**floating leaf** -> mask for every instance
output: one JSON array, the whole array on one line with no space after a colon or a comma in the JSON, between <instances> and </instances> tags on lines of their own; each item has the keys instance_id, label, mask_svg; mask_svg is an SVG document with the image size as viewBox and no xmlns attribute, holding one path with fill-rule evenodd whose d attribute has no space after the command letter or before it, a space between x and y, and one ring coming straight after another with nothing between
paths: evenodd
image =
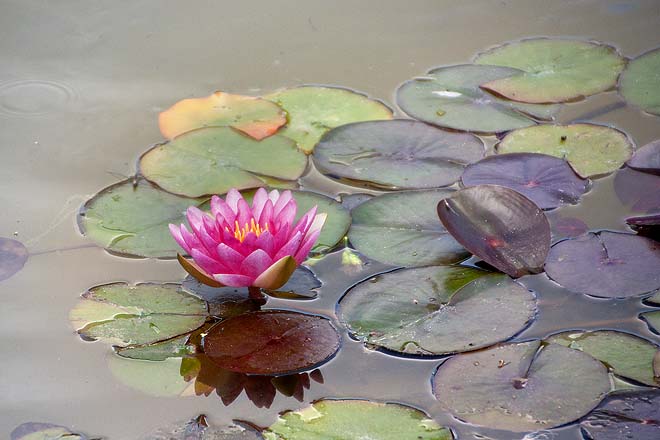
<instances>
[{"instance_id":1,"label":"floating leaf","mask_svg":"<svg viewBox=\"0 0 660 440\"><path fill-rule=\"evenodd\" d=\"M433 188L451 185L459 179L466 165L478 161L484 156L485 150L483 142L474 135L444 131L420 122L407 120L363 122L345 125L333 129L326 133L315 148L313 157L316 167L322 172L333 177L390 189L421 188Z\"/></svg>"},{"instance_id":2,"label":"floating leaf","mask_svg":"<svg viewBox=\"0 0 660 440\"><path fill-rule=\"evenodd\" d=\"M563 332L552 336L547 339L548 342L555 343L574 349L582 351L605 363L616 375L636 381L651 386L660 386L654 378L653 361L654 357L659 351L658 347L646 340L638 337L617 331L600 330L587 332L571 331Z\"/></svg>"},{"instance_id":3,"label":"floating leaf","mask_svg":"<svg viewBox=\"0 0 660 440\"><path fill-rule=\"evenodd\" d=\"M470 187L485 184L492 184L511 188L527 197L542 209L552 209L564 204L577 204L582 194L588 190L588 181L577 176L564 160L543 154L525 153L513 153L487 157L476 163L469 165L465 170L461 178L462 184L466 187Z\"/></svg>"},{"instance_id":4,"label":"floating leaf","mask_svg":"<svg viewBox=\"0 0 660 440\"><path fill-rule=\"evenodd\" d=\"M7 238L0 237L0 281L2 281L9 278L22 269L26 262L29 256L27 248L19 241Z\"/></svg>"},{"instance_id":5,"label":"floating leaf","mask_svg":"<svg viewBox=\"0 0 660 440\"><path fill-rule=\"evenodd\" d=\"M127 180L105 188L83 205L78 221L82 233L107 250L125 255L145 257L174 257L179 249L168 229L168 223L187 223L183 214L189 206L199 206L205 201L170 194L143 180L132 181Z\"/></svg>"},{"instance_id":6,"label":"floating leaf","mask_svg":"<svg viewBox=\"0 0 660 440\"><path fill-rule=\"evenodd\" d=\"M451 195L454 190L430 190L393 193L376 197L363 203L352 211L353 222L348 234L351 244L360 252L368 257L381 262L393 265L418 266L454 263L467 258L468 254L449 234L439 221L434 208L440 200Z\"/></svg>"},{"instance_id":7,"label":"floating leaf","mask_svg":"<svg viewBox=\"0 0 660 440\"><path fill-rule=\"evenodd\" d=\"M660 214L653 214L644 216L630 217L625 220L628 226L633 229L636 233L652 238L656 240L660 240Z\"/></svg>"},{"instance_id":8,"label":"floating leaf","mask_svg":"<svg viewBox=\"0 0 660 440\"><path fill-rule=\"evenodd\" d=\"M196 129L205 127L230 126L256 139L260 140L273 134L286 123L286 114L279 106L267 100L248 96L236 95L218 91L205 98L193 98L181 100L159 115L159 124L161 132L167 139L172 139L186 132Z\"/></svg>"},{"instance_id":9,"label":"floating leaf","mask_svg":"<svg viewBox=\"0 0 660 440\"><path fill-rule=\"evenodd\" d=\"M439 202L437 208L440 219L452 236L468 250L489 264L513 277L518 277L531 273L538 273L542 271L543 265L550 246L550 227L547 219L543 213L533 202L514 190L497 185L481 185L460 190Z\"/></svg>"},{"instance_id":10,"label":"floating leaf","mask_svg":"<svg viewBox=\"0 0 660 440\"><path fill-rule=\"evenodd\" d=\"M660 390L649 390L648 391L619 393L611 396L579 424L582 430L591 440L654 439L660 438Z\"/></svg>"},{"instance_id":11,"label":"floating leaf","mask_svg":"<svg viewBox=\"0 0 660 440\"><path fill-rule=\"evenodd\" d=\"M317 401L308 407L297 411L289 411L282 414L276 422L263 432L265 440L357 439L392 440L451 440L453 437L450 430L439 425L420 410L394 403L381 403L364 400L333 400L326 399Z\"/></svg>"},{"instance_id":12,"label":"floating leaf","mask_svg":"<svg viewBox=\"0 0 660 440\"><path fill-rule=\"evenodd\" d=\"M188 344L189 335L185 335L164 341L151 344L125 347L117 347L115 351L120 356L127 358L154 361L162 361L166 359L176 357L180 358L187 355L191 354L191 350Z\"/></svg>"},{"instance_id":13,"label":"floating leaf","mask_svg":"<svg viewBox=\"0 0 660 440\"><path fill-rule=\"evenodd\" d=\"M660 75L657 74L660 70L660 48L645 53L630 62L622 74L619 80L619 90L622 96L630 103L649 113L656 115L660 115Z\"/></svg>"},{"instance_id":14,"label":"floating leaf","mask_svg":"<svg viewBox=\"0 0 660 440\"><path fill-rule=\"evenodd\" d=\"M111 372L120 382L129 387L148 395L158 397L174 397L181 396L190 385L184 378L180 372L182 362L181 358L169 358L159 362L155 362L144 360L127 359L122 357L113 355L108 358L109 367Z\"/></svg>"},{"instance_id":15,"label":"floating leaf","mask_svg":"<svg viewBox=\"0 0 660 440\"><path fill-rule=\"evenodd\" d=\"M397 91L397 103L405 113L416 119L439 126L458 130L482 133L495 133L535 125L535 119L551 119L560 107L556 106L517 103L499 98L482 90L479 86L484 83L520 74L519 70L505 67L493 66L484 66L465 64L432 69L426 76L405 82Z\"/></svg>"},{"instance_id":16,"label":"floating leaf","mask_svg":"<svg viewBox=\"0 0 660 440\"><path fill-rule=\"evenodd\" d=\"M496 147L498 153L517 153L524 152L545 154L561 158L567 161L579 176L585 178L599 176L610 173L618 169L632 156L633 146L630 140L624 133L613 128L591 124L572 124L570 125L543 125L516 130L506 135Z\"/></svg>"},{"instance_id":17,"label":"floating leaf","mask_svg":"<svg viewBox=\"0 0 660 440\"><path fill-rule=\"evenodd\" d=\"M538 340L524 343L504 345L476 352L457 355L444 362L438 369L433 379L434 393L442 407L461 420L490 428L521 432L552 428L580 418L596 406L611 388L607 370L604 365L587 354L555 344L542 346Z\"/></svg>"},{"instance_id":18,"label":"floating leaf","mask_svg":"<svg viewBox=\"0 0 660 440\"><path fill-rule=\"evenodd\" d=\"M647 323L651 329L657 333L660 333L660 311L655 311L651 312L647 312L640 315Z\"/></svg>"},{"instance_id":19,"label":"floating leaf","mask_svg":"<svg viewBox=\"0 0 660 440\"><path fill-rule=\"evenodd\" d=\"M535 103L567 102L608 90L614 87L618 77L627 62L613 47L593 42L543 38L524 40L499 46L478 55L475 60L476 64L505 66L522 70L522 73L508 77L484 82L482 88L515 101Z\"/></svg>"},{"instance_id":20,"label":"floating leaf","mask_svg":"<svg viewBox=\"0 0 660 440\"><path fill-rule=\"evenodd\" d=\"M295 140L303 151L309 154L324 133L330 129L349 123L373 120L391 119L393 115L392 110L380 101L374 100L361 93L346 89L333 87L303 86L279 91L264 97L276 103L288 113L288 124L279 132L283 135Z\"/></svg>"},{"instance_id":21,"label":"floating leaf","mask_svg":"<svg viewBox=\"0 0 660 440\"><path fill-rule=\"evenodd\" d=\"M208 315L207 303L182 290L180 284L161 284L143 283L132 286L126 283L114 283L91 288L83 295L82 299L70 313L70 320L83 339L96 340L123 346L148 344L169 339L192 331L203 325Z\"/></svg>"},{"instance_id":22,"label":"floating leaf","mask_svg":"<svg viewBox=\"0 0 660 440\"><path fill-rule=\"evenodd\" d=\"M219 426L210 426L207 421L205 415L201 415L187 422L175 424L171 426L159 429L141 438L140 440L259 440L264 438L259 433L250 428L234 424Z\"/></svg>"},{"instance_id":23,"label":"floating leaf","mask_svg":"<svg viewBox=\"0 0 660 440\"><path fill-rule=\"evenodd\" d=\"M74 433L68 428L54 424L46 423L27 422L20 425L13 430L10 435L10 440L88 440L88 437L82 434Z\"/></svg>"},{"instance_id":24,"label":"floating leaf","mask_svg":"<svg viewBox=\"0 0 660 440\"><path fill-rule=\"evenodd\" d=\"M224 369L248 374L277 375L310 369L325 362L336 353L340 345L340 336L330 321L323 317L279 310L270 310L259 312L249 313L222 321L212 328L204 338L204 352L214 362Z\"/></svg>"},{"instance_id":25,"label":"floating leaf","mask_svg":"<svg viewBox=\"0 0 660 440\"><path fill-rule=\"evenodd\" d=\"M572 291L599 297L612 298L630 297L650 292L660 287L660 243L638 235L601 231L562 241L554 245L549 252L545 267L547 275L562 286Z\"/></svg>"},{"instance_id":26,"label":"floating leaf","mask_svg":"<svg viewBox=\"0 0 660 440\"><path fill-rule=\"evenodd\" d=\"M653 213L660 212L660 176L650 174L629 169L624 169L617 172L614 181L614 188L617 196L622 203L630 207L631 211L646 213Z\"/></svg>"},{"instance_id":27,"label":"floating leaf","mask_svg":"<svg viewBox=\"0 0 660 440\"><path fill-rule=\"evenodd\" d=\"M341 203L347 210L351 211L360 205L368 200L372 199L375 195L364 193L355 193L351 194L341 194Z\"/></svg>"},{"instance_id":28,"label":"floating leaf","mask_svg":"<svg viewBox=\"0 0 660 440\"><path fill-rule=\"evenodd\" d=\"M560 238L576 237L589 231L589 226L583 221L574 217L562 217L562 216L550 213L547 217L550 223L553 241Z\"/></svg>"},{"instance_id":29,"label":"floating leaf","mask_svg":"<svg viewBox=\"0 0 660 440\"><path fill-rule=\"evenodd\" d=\"M429 267L398 270L371 278L350 289L340 301L340 318L355 337L368 344L407 354L436 355L475 350L507 339L520 332L535 315L536 302L533 294L506 276L461 266L434 266Z\"/></svg>"},{"instance_id":30,"label":"floating leaf","mask_svg":"<svg viewBox=\"0 0 660 440\"><path fill-rule=\"evenodd\" d=\"M646 301L652 303L652 304L660 306L660 290L650 297L646 299Z\"/></svg>"},{"instance_id":31,"label":"floating leaf","mask_svg":"<svg viewBox=\"0 0 660 440\"><path fill-rule=\"evenodd\" d=\"M223 194L233 188L240 189L253 188L267 185L260 176L292 181L298 179L305 170L307 162L306 156L299 151L294 142L284 136L274 135L260 141L254 139L229 127L208 127L185 133L164 144L157 145L141 156L139 164L141 175L167 191L185 196L194 197L211 194Z\"/></svg>"},{"instance_id":32,"label":"floating leaf","mask_svg":"<svg viewBox=\"0 0 660 440\"><path fill-rule=\"evenodd\" d=\"M660 175L660 139L643 146L635 151L635 152L631 159L626 162L627 166L636 170L656 175Z\"/></svg>"}]
</instances>

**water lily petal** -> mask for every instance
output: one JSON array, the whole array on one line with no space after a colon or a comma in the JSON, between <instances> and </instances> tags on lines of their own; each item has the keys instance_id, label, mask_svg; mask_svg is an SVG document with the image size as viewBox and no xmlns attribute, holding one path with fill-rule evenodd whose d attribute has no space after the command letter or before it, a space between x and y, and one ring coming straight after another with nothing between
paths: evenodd
<instances>
[{"instance_id":1,"label":"water lily petal","mask_svg":"<svg viewBox=\"0 0 660 440\"><path fill-rule=\"evenodd\" d=\"M274 256L275 246L274 247L275 242L273 234L267 230L262 233L257 239L255 245L256 247L264 250L271 258Z\"/></svg>"},{"instance_id":2,"label":"water lily petal","mask_svg":"<svg viewBox=\"0 0 660 440\"><path fill-rule=\"evenodd\" d=\"M270 266L273 262L272 258L264 251L260 249L257 249L244 259L241 265L240 272L255 279Z\"/></svg>"},{"instance_id":3,"label":"water lily petal","mask_svg":"<svg viewBox=\"0 0 660 440\"><path fill-rule=\"evenodd\" d=\"M312 232L307 236L298 250L295 254L294 257L297 263L300 264L304 261L307 256L316 242L320 234L320 230L315 230L317 231Z\"/></svg>"},{"instance_id":4,"label":"water lily petal","mask_svg":"<svg viewBox=\"0 0 660 440\"><path fill-rule=\"evenodd\" d=\"M292 193L289 189L282 192L277 200L274 204L274 214L276 217L280 215L280 213L285 206L293 199ZM295 199L294 202L295 204Z\"/></svg>"},{"instance_id":5,"label":"water lily petal","mask_svg":"<svg viewBox=\"0 0 660 440\"><path fill-rule=\"evenodd\" d=\"M265 228L267 227L272 230L271 227L273 226L272 223L273 214L274 210L272 201L269 198L265 203L261 212L257 220L261 228Z\"/></svg>"},{"instance_id":6,"label":"water lily petal","mask_svg":"<svg viewBox=\"0 0 660 440\"><path fill-rule=\"evenodd\" d=\"M277 216L277 221L275 225L277 229L284 227L290 228L290 225L293 224L297 211L297 205L295 200L290 200L281 210Z\"/></svg>"},{"instance_id":7,"label":"water lily petal","mask_svg":"<svg viewBox=\"0 0 660 440\"><path fill-rule=\"evenodd\" d=\"M254 217L257 222L261 214L263 208L267 200L269 200L267 191L263 188L259 188L256 192L253 198L252 207L252 212Z\"/></svg>"},{"instance_id":8,"label":"water lily petal","mask_svg":"<svg viewBox=\"0 0 660 440\"><path fill-rule=\"evenodd\" d=\"M269 192L269 198L274 205L280 197L280 194L278 190L274 189Z\"/></svg>"},{"instance_id":9,"label":"water lily petal","mask_svg":"<svg viewBox=\"0 0 660 440\"><path fill-rule=\"evenodd\" d=\"M183 239L187 245L187 249L184 247L189 254L190 250L194 248L202 248L203 246L197 237L192 234L184 225L181 225L180 231Z\"/></svg>"},{"instance_id":10,"label":"water lily petal","mask_svg":"<svg viewBox=\"0 0 660 440\"><path fill-rule=\"evenodd\" d=\"M305 237L305 240L309 237L311 233L316 232L321 230L327 219L327 213L320 213L315 216L313 221L308 230Z\"/></svg>"},{"instance_id":11,"label":"water lily petal","mask_svg":"<svg viewBox=\"0 0 660 440\"><path fill-rule=\"evenodd\" d=\"M233 271L239 272L240 265L245 257L240 253L236 250L224 243L220 243L217 247L217 251L220 262L225 265Z\"/></svg>"},{"instance_id":12,"label":"water lily petal","mask_svg":"<svg viewBox=\"0 0 660 440\"><path fill-rule=\"evenodd\" d=\"M199 281L209 286L214 287L222 287L225 286L213 278L210 274L206 273L201 267L192 261L185 259L181 254L177 254L177 258L182 267L192 276Z\"/></svg>"},{"instance_id":13,"label":"water lily petal","mask_svg":"<svg viewBox=\"0 0 660 440\"><path fill-rule=\"evenodd\" d=\"M225 198L225 200L230 209L236 213L238 213L238 202L239 200L243 199L243 197L240 193L239 191L234 188L232 188L227 194Z\"/></svg>"},{"instance_id":14,"label":"water lily petal","mask_svg":"<svg viewBox=\"0 0 660 440\"><path fill-rule=\"evenodd\" d=\"M171 234L175 240L189 255L190 249L188 245L182 236L181 229L185 229L185 227L182 223L179 227L173 224L169 224L169 229Z\"/></svg>"},{"instance_id":15,"label":"water lily petal","mask_svg":"<svg viewBox=\"0 0 660 440\"><path fill-rule=\"evenodd\" d=\"M286 244L279 249L274 258L276 260L288 255L294 256L298 249L302 241L303 236L301 232L298 232L292 236Z\"/></svg>"},{"instance_id":16,"label":"water lily petal","mask_svg":"<svg viewBox=\"0 0 660 440\"><path fill-rule=\"evenodd\" d=\"M316 216L317 206L315 206L311 209L300 219L291 232L293 234L297 232L301 232L304 236L308 232Z\"/></svg>"},{"instance_id":17,"label":"water lily petal","mask_svg":"<svg viewBox=\"0 0 660 440\"><path fill-rule=\"evenodd\" d=\"M233 225L236 217L236 214L224 200L217 196L213 196L210 203L211 207L211 211L215 217L220 227L226 226ZM224 221L225 225L222 225Z\"/></svg>"},{"instance_id":18,"label":"water lily petal","mask_svg":"<svg viewBox=\"0 0 660 440\"><path fill-rule=\"evenodd\" d=\"M220 283L226 286L233 287L246 287L252 285L254 278L243 275L235 274L214 274L213 278Z\"/></svg>"},{"instance_id":19,"label":"water lily petal","mask_svg":"<svg viewBox=\"0 0 660 440\"><path fill-rule=\"evenodd\" d=\"M203 221L202 219L206 214L202 211L196 207L191 206L186 210L186 215L191 228L194 233L198 234L203 227Z\"/></svg>"},{"instance_id":20,"label":"water lily petal","mask_svg":"<svg viewBox=\"0 0 660 440\"><path fill-rule=\"evenodd\" d=\"M242 228L250 224L250 220L253 218L252 211L248 203L244 199L240 199L237 203L237 219L239 228Z\"/></svg>"},{"instance_id":21,"label":"water lily petal","mask_svg":"<svg viewBox=\"0 0 660 440\"><path fill-rule=\"evenodd\" d=\"M205 253L197 249L192 249L191 254L192 259L193 258L194 262L208 274L220 273L224 273L229 271L227 267L215 259L210 257Z\"/></svg>"},{"instance_id":22,"label":"water lily petal","mask_svg":"<svg viewBox=\"0 0 660 440\"><path fill-rule=\"evenodd\" d=\"M280 288L287 282L295 270L297 266L295 259L290 256L285 256L274 263L253 281L252 285L258 287L271 290Z\"/></svg>"}]
</instances>

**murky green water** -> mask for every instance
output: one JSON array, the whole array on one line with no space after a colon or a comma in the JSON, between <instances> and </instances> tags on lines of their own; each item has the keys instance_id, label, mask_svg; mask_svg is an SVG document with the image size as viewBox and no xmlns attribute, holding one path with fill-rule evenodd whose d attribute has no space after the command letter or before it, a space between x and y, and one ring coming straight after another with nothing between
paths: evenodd
<instances>
[{"instance_id":1,"label":"murky green water","mask_svg":"<svg viewBox=\"0 0 660 440\"><path fill-rule=\"evenodd\" d=\"M476 52L501 42L537 35L587 37L610 43L632 57L660 44L660 3L656 1L427 1L293 2L64 1L0 0L0 205L0 236L20 239L33 254L22 271L0 284L0 348L3 358L0 380L0 431L5 432L26 421L47 421L113 439L134 439L160 426L205 413L215 425L242 418L263 426L271 424L279 411L298 408L321 397L355 397L404 402L425 410L440 423L454 428L461 438L519 438L523 435L496 434L464 425L440 410L431 393L430 378L439 361L406 359L368 350L344 334L344 347L330 363L322 367L323 384L313 382L302 403L279 394L270 408L257 408L243 393L231 406L224 406L218 397L152 398L117 381L108 367L108 346L82 342L70 327L67 315L80 296L90 286L117 281L178 281L185 275L175 261L135 260L111 256L79 235L74 218L81 204L98 190L135 173L135 159L150 145L161 140L156 121L158 113L184 97L203 96L216 89L246 94L263 94L280 87L311 83L334 84L361 90L392 105L392 95L398 84L435 66L469 61ZM605 301L567 293L541 275L522 279L525 284L539 293L540 316L518 339L544 336L565 328L618 328L660 342L636 316L643 308L638 299ZM586 117L622 129L640 146L660 136L660 120L624 106L594 118L589 113L620 101L611 91L563 108L560 123ZM340 269L341 254L336 253L313 266L324 283L317 300L306 302L269 301L268 306L298 309L334 317L336 302L348 286L385 268L376 262L349 270ZM613 193L611 176L597 181L580 206L561 209L561 215L581 217L592 228L623 229L625 214ZM337 184L312 170L302 179L306 188L332 195L357 190ZM575 427L566 427L544 438L579 439Z\"/></svg>"}]
</instances>

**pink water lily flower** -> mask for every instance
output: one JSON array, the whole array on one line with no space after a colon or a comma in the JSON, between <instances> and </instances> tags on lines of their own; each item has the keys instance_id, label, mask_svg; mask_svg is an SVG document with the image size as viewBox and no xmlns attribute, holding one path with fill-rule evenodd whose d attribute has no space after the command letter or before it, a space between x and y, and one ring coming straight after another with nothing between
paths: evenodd
<instances>
[{"instance_id":1,"label":"pink water lily flower","mask_svg":"<svg viewBox=\"0 0 660 440\"><path fill-rule=\"evenodd\" d=\"M192 233L183 225L169 225L171 234L180 246L192 257L192 262L178 254L179 261L188 272L203 283L213 286L252 287L276 289L284 285L298 265L302 263L317 240L326 217L324 213L318 214L316 205L294 224L298 206L290 191L267 191L261 187L255 193L251 207L236 189L229 190L224 201L219 196L212 196L210 214L192 206L187 209L187 217Z\"/></svg>"}]
</instances>

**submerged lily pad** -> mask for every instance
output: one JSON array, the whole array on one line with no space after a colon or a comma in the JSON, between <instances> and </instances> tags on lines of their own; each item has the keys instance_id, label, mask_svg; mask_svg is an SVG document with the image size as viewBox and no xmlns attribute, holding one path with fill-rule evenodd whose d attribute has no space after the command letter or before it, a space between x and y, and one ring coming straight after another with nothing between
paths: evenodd
<instances>
[{"instance_id":1,"label":"submerged lily pad","mask_svg":"<svg viewBox=\"0 0 660 440\"><path fill-rule=\"evenodd\" d=\"M605 363L616 375L636 381L651 386L660 386L660 382L654 377L653 360L659 350L657 346L646 340L629 334L616 331L601 330L587 332L569 331L556 334L548 338L547 342L556 343L574 349L582 351Z\"/></svg>"},{"instance_id":2,"label":"submerged lily pad","mask_svg":"<svg viewBox=\"0 0 660 440\"><path fill-rule=\"evenodd\" d=\"M187 380L183 377L181 372L182 366L182 358L168 358L162 361L156 362L144 360L129 359L114 355L108 357L108 362L109 368L114 377L123 384L133 389L141 392L150 396L161 397L176 397L181 396L190 385Z\"/></svg>"},{"instance_id":3,"label":"submerged lily pad","mask_svg":"<svg viewBox=\"0 0 660 440\"><path fill-rule=\"evenodd\" d=\"M93 287L84 294L82 299L70 313L70 320L82 338L89 340L100 340L104 342L124 346L150 344L188 333L202 326L208 317L207 303L182 290L180 284L161 284L143 283L132 286L126 283L116 283Z\"/></svg>"},{"instance_id":4,"label":"submerged lily pad","mask_svg":"<svg viewBox=\"0 0 660 440\"><path fill-rule=\"evenodd\" d=\"M290 181L298 179L306 169L307 159L297 148L294 142L285 136L274 135L260 141L256 140L229 127L208 127L187 132L166 143L158 145L143 154L139 163L141 174L147 179L170 192L190 197L195 197L211 194L223 194L233 188L242 189L259 187L267 184L261 176Z\"/></svg>"},{"instance_id":5,"label":"submerged lily pad","mask_svg":"<svg viewBox=\"0 0 660 440\"><path fill-rule=\"evenodd\" d=\"M10 434L10 440L88 440L88 437L82 434L76 433L65 427L53 424L47 423L28 422L20 425L13 430Z\"/></svg>"},{"instance_id":6,"label":"submerged lily pad","mask_svg":"<svg viewBox=\"0 0 660 440\"><path fill-rule=\"evenodd\" d=\"M452 236L468 250L489 264L513 277L518 277L528 274L541 272L549 249L551 236L549 222L541 210L533 202L514 190L496 185L481 185L460 190L439 202L437 209L440 219Z\"/></svg>"},{"instance_id":7,"label":"submerged lily pad","mask_svg":"<svg viewBox=\"0 0 660 440\"><path fill-rule=\"evenodd\" d=\"M451 440L453 437L450 430L439 425L420 410L394 403L382 403L363 400L337 400L323 399L306 408L296 411L289 411L282 414L276 422L263 432L265 440L357 439L390 440Z\"/></svg>"},{"instance_id":8,"label":"submerged lily pad","mask_svg":"<svg viewBox=\"0 0 660 440\"><path fill-rule=\"evenodd\" d=\"M589 231L589 226L583 221L574 217L563 217L557 214L553 215L551 214L547 216L550 223L553 241L562 238L575 237L583 234Z\"/></svg>"},{"instance_id":9,"label":"submerged lily pad","mask_svg":"<svg viewBox=\"0 0 660 440\"><path fill-rule=\"evenodd\" d=\"M245 314L222 321L212 328L204 338L204 352L214 362L225 369L242 373L265 375L279 375L312 368L325 362L336 353L340 345L340 336L330 321L322 317L280 310L270 310Z\"/></svg>"},{"instance_id":10,"label":"submerged lily pad","mask_svg":"<svg viewBox=\"0 0 660 440\"><path fill-rule=\"evenodd\" d=\"M350 289L339 303L340 318L356 338L368 344L407 354L436 355L474 350L506 340L521 331L534 316L536 311L536 302L533 294L506 276L461 266L432 266L430 267L398 270L371 278Z\"/></svg>"},{"instance_id":11,"label":"submerged lily pad","mask_svg":"<svg viewBox=\"0 0 660 440\"><path fill-rule=\"evenodd\" d=\"M586 178L604 175L619 169L633 154L633 145L629 138L622 132L610 127L591 124L572 124L570 125L543 125L516 130L506 135L496 147L498 153L519 153L524 152L545 154L561 158L567 161L579 176Z\"/></svg>"},{"instance_id":12,"label":"submerged lily pad","mask_svg":"<svg viewBox=\"0 0 660 440\"><path fill-rule=\"evenodd\" d=\"M660 214L653 214L651 215L631 217L625 219L628 226L638 234L652 238L656 240L660 240Z\"/></svg>"},{"instance_id":13,"label":"submerged lily pad","mask_svg":"<svg viewBox=\"0 0 660 440\"><path fill-rule=\"evenodd\" d=\"M476 64L504 66L519 69L524 72L506 78L496 79L483 83L481 87L512 100L530 103L546 103L571 101L611 89L615 86L618 77L627 62L613 47L593 42L543 38L524 40L499 46L478 55L475 60Z\"/></svg>"},{"instance_id":14,"label":"submerged lily pad","mask_svg":"<svg viewBox=\"0 0 660 440\"><path fill-rule=\"evenodd\" d=\"M660 115L660 73L660 47L645 53L629 62L627 67L622 74L619 80L619 90L622 96L630 103L651 114Z\"/></svg>"},{"instance_id":15,"label":"submerged lily pad","mask_svg":"<svg viewBox=\"0 0 660 440\"><path fill-rule=\"evenodd\" d=\"M451 185L457 181L466 166L481 159L485 152L484 143L474 135L444 131L420 122L407 120L363 122L340 126L326 133L315 148L313 157L316 167L322 172L333 177L360 182L391 189L409 188L431 188Z\"/></svg>"},{"instance_id":16,"label":"submerged lily pad","mask_svg":"<svg viewBox=\"0 0 660 440\"><path fill-rule=\"evenodd\" d=\"M603 364L587 354L555 344L542 345L538 340L524 343L504 345L476 352L457 355L444 362L438 369L433 380L433 391L441 406L458 418L469 423L492 428L520 432L552 428L576 420L591 411L611 389L607 370Z\"/></svg>"},{"instance_id":17,"label":"submerged lily pad","mask_svg":"<svg viewBox=\"0 0 660 440\"><path fill-rule=\"evenodd\" d=\"M234 424L219 426L209 425L204 415L201 415L187 422L175 424L171 426L159 429L145 436L140 438L140 440L259 440L264 438L257 432L250 428Z\"/></svg>"},{"instance_id":18,"label":"submerged lily pad","mask_svg":"<svg viewBox=\"0 0 660 440\"><path fill-rule=\"evenodd\" d=\"M218 91L205 98L193 98L181 100L159 115L159 126L162 134L168 139L172 139L184 133L195 129L212 126L230 126L258 140L262 139L275 133L282 125L286 124L286 114L280 107L270 101L254 97L231 94Z\"/></svg>"},{"instance_id":19,"label":"submerged lily pad","mask_svg":"<svg viewBox=\"0 0 660 440\"><path fill-rule=\"evenodd\" d=\"M112 252L133 256L148 257L175 257L179 247L170 234L168 224L187 223L184 214L189 206L200 206L205 200L172 195L141 179L136 181L127 180L103 189L84 205L79 215L78 222L82 233L101 246Z\"/></svg>"},{"instance_id":20,"label":"submerged lily pad","mask_svg":"<svg viewBox=\"0 0 660 440\"><path fill-rule=\"evenodd\" d=\"M542 105L518 103L499 98L482 90L479 85L491 81L509 77L522 73L520 70L496 66L485 66L466 64L438 68L430 71L425 76L404 82L397 91L397 103L405 113L416 119L439 126L458 130L482 133L495 133L535 125L537 119L547 120L552 118L560 107L553 105Z\"/></svg>"},{"instance_id":21,"label":"submerged lily pad","mask_svg":"<svg viewBox=\"0 0 660 440\"><path fill-rule=\"evenodd\" d=\"M562 241L552 246L545 264L545 270L548 276L562 286L572 291L599 297L612 298L630 297L647 293L660 288L660 243L644 237L630 234L601 231Z\"/></svg>"},{"instance_id":22,"label":"submerged lily pad","mask_svg":"<svg viewBox=\"0 0 660 440\"><path fill-rule=\"evenodd\" d=\"M9 278L22 269L26 262L29 256L27 248L19 241L3 237L0 237L0 281L2 281Z\"/></svg>"},{"instance_id":23,"label":"submerged lily pad","mask_svg":"<svg viewBox=\"0 0 660 440\"><path fill-rule=\"evenodd\" d=\"M288 124L279 132L297 142L300 149L309 154L324 133L333 128L342 125L355 122L374 120L392 119L393 115L392 110L380 101L374 100L361 93L346 89L334 87L305 86L281 90L264 97L274 102L284 109L288 115Z\"/></svg>"},{"instance_id":24,"label":"submerged lily pad","mask_svg":"<svg viewBox=\"0 0 660 440\"><path fill-rule=\"evenodd\" d=\"M508 187L524 195L532 201L542 209L552 209L564 204L577 204L582 194L588 190L588 181L577 176L564 160L543 154L525 153L512 153L487 157L480 161L468 166L461 177L462 184L466 187L470 187L485 184L492 184Z\"/></svg>"},{"instance_id":25,"label":"submerged lily pad","mask_svg":"<svg viewBox=\"0 0 660 440\"><path fill-rule=\"evenodd\" d=\"M643 146L636 150L632 158L626 162L627 166L636 170L656 175L660 175L660 139Z\"/></svg>"},{"instance_id":26,"label":"submerged lily pad","mask_svg":"<svg viewBox=\"0 0 660 440\"><path fill-rule=\"evenodd\" d=\"M660 391L656 390L620 393L611 396L579 424L590 440L655 439L660 438Z\"/></svg>"},{"instance_id":27,"label":"submerged lily pad","mask_svg":"<svg viewBox=\"0 0 660 440\"><path fill-rule=\"evenodd\" d=\"M379 196L365 202L351 211L353 222L348 234L349 239L355 249L372 259L392 265L419 266L438 264L448 264L460 261L468 257L468 252L456 242L438 220L435 210L438 201L453 194L453 190L430 190L401 192Z\"/></svg>"},{"instance_id":28,"label":"submerged lily pad","mask_svg":"<svg viewBox=\"0 0 660 440\"><path fill-rule=\"evenodd\" d=\"M631 211L643 213L660 213L660 176L655 175L630 169L624 169L617 172L614 181L614 188L617 196L622 203L630 207Z\"/></svg>"},{"instance_id":29,"label":"submerged lily pad","mask_svg":"<svg viewBox=\"0 0 660 440\"><path fill-rule=\"evenodd\" d=\"M647 312L640 315L647 323L652 330L660 334L660 311L654 311L652 312Z\"/></svg>"}]
</instances>

